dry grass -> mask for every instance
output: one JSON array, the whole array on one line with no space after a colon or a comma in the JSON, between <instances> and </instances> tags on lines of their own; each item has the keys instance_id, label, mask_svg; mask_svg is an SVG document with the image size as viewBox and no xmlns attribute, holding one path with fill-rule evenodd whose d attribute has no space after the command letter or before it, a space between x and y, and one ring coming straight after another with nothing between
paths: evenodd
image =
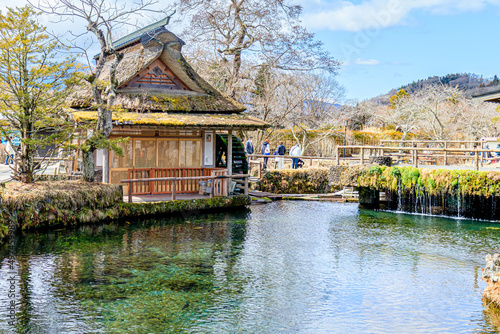
<instances>
[{"instance_id":1,"label":"dry grass","mask_svg":"<svg viewBox=\"0 0 500 334\"><path fill-rule=\"evenodd\" d=\"M500 307L500 284L498 283L494 283L487 279L486 281L488 284L483 293L483 295L489 302L494 304L498 307Z\"/></svg>"},{"instance_id":2,"label":"dry grass","mask_svg":"<svg viewBox=\"0 0 500 334\"><path fill-rule=\"evenodd\" d=\"M497 283L493 283L487 279L488 284L487 288L483 291L483 300L484 312L491 324L498 330L500 329L500 285Z\"/></svg>"},{"instance_id":3,"label":"dry grass","mask_svg":"<svg viewBox=\"0 0 500 334\"><path fill-rule=\"evenodd\" d=\"M108 207L123 199L120 187L116 185L105 185L98 183L90 183L79 181L57 181L55 182L40 182L32 184L26 184L14 182L6 184L5 188L0 190L0 195L2 199L2 204L12 210L22 210L27 205L50 204L61 208L74 209L81 207Z\"/></svg>"}]
</instances>

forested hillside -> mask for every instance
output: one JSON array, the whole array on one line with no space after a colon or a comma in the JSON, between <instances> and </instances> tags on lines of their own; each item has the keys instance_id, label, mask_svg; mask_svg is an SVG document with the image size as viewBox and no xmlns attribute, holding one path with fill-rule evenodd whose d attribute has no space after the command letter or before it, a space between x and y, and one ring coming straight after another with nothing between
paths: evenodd
<instances>
[{"instance_id":1,"label":"forested hillside","mask_svg":"<svg viewBox=\"0 0 500 334\"><path fill-rule=\"evenodd\" d=\"M454 74L450 74L441 77L437 76L433 76L426 79L415 81L407 85L395 89L387 93L391 96L401 89L404 89L409 95L432 85L444 85L458 88L460 90L464 91L465 95L469 96L493 90L500 89L500 81L496 74L493 78L484 78L480 75L469 73L458 73Z\"/></svg>"}]
</instances>

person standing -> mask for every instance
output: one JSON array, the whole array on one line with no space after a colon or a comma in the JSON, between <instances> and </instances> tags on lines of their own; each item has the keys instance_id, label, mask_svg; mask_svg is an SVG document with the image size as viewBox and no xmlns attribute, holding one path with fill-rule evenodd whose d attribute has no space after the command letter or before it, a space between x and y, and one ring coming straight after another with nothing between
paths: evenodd
<instances>
[{"instance_id":1,"label":"person standing","mask_svg":"<svg viewBox=\"0 0 500 334\"><path fill-rule=\"evenodd\" d=\"M269 139L266 139L263 144L261 150L261 154L264 155L270 155L271 150L270 149ZM269 158L265 157L264 160L263 169L265 170L267 169L267 165L268 161Z\"/></svg>"},{"instance_id":2,"label":"person standing","mask_svg":"<svg viewBox=\"0 0 500 334\"><path fill-rule=\"evenodd\" d=\"M245 145L245 148L247 155L250 155L254 153L254 149L252 141L253 141L253 137L250 137L247 141Z\"/></svg>"},{"instance_id":3,"label":"person standing","mask_svg":"<svg viewBox=\"0 0 500 334\"><path fill-rule=\"evenodd\" d=\"M286 152L286 149L283 143L283 141L280 141L277 150L277 155L280 156L284 156ZM283 157L279 157L278 160L278 169L283 169L284 167L284 159Z\"/></svg>"},{"instance_id":4,"label":"person standing","mask_svg":"<svg viewBox=\"0 0 500 334\"><path fill-rule=\"evenodd\" d=\"M297 143L292 147L290 151L290 155L295 158L292 158L292 169L298 169L298 166L299 158L296 157L300 157L302 153L299 144Z\"/></svg>"},{"instance_id":5,"label":"person standing","mask_svg":"<svg viewBox=\"0 0 500 334\"><path fill-rule=\"evenodd\" d=\"M13 163L13 160L15 152L14 148L12 146L11 141L11 137L7 137L6 150L7 155L6 157L5 164L8 165L11 163ZM10 162L9 164L9 160L10 158Z\"/></svg>"}]
</instances>

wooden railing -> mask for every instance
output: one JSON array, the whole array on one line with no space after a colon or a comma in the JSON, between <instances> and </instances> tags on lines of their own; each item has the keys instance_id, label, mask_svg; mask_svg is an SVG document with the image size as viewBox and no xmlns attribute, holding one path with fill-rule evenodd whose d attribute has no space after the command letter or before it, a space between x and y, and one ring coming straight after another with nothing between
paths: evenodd
<instances>
[{"instance_id":1,"label":"wooden railing","mask_svg":"<svg viewBox=\"0 0 500 334\"><path fill-rule=\"evenodd\" d=\"M466 148L439 148L417 147L401 147L379 146L337 146L335 157L325 157L303 156L295 157L286 155L282 156L254 154L249 156L254 160L249 160L249 163L259 165L259 178L263 158L269 158L268 165L272 164L273 158L278 157L290 160L293 158L298 158L304 161L308 161L311 167L314 160L333 160L335 165L339 165L341 161L346 162L350 161L362 164L369 163L371 157L391 157L393 160L410 164L416 167L420 164L427 163L446 166L461 165L470 164L477 170L486 163L497 160L500 161L500 157L495 154L500 153L500 149ZM492 157L486 157L489 153ZM346 156L344 152L348 152Z\"/></svg>"},{"instance_id":2,"label":"wooden railing","mask_svg":"<svg viewBox=\"0 0 500 334\"><path fill-rule=\"evenodd\" d=\"M479 146L485 143L484 141L471 141L463 140L465 141L455 140L445 140L441 141L429 140L403 140L405 141L397 140L380 140L380 144L385 146L392 147L412 147L413 145L424 144L440 145L443 148L451 148L455 145L471 145L469 146L475 145ZM356 145L359 146L361 145Z\"/></svg>"},{"instance_id":3,"label":"wooden railing","mask_svg":"<svg viewBox=\"0 0 500 334\"><path fill-rule=\"evenodd\" d=\"M171 188L172 200L175 200L178 193L177 189L177 185L186 181L191 182L206 181L211 180L210 197L219 196L227 196L228 194L227 180L239 179L243 179L243 190L245 195L248 195L249 191L249 174L223 175L215 175L223 172L216 169L211 176L178 177L145 178L131 179L121 180L122 183L128 183L128 202L132 204L132 200L134 184L140 183L163 182L171 184Z\"/></svg>"},{"instance_id":4,"label":"wooden railing","mask_svg":"<svg viewBox=\"0 0 500 334\"><path fill-rule=\"evenodd\" d=\"M132 189L132 194L136 195L153 194L168 194L172 192L174 187L177 193L197 193L199 190L199 183L194 179L189 179L193 177L212 176L227 175L227 169L219 168L147 168L137 169L128 169L128 179L143 179L144 181L133 183ZM165 178L175 178L179 179L176 183L168 182L164 180L158 180Z\"/></svg>"},{"instance_id":5,"label":"wooden railing","mask_svg":"<svg viewBox=\"0 0 500 334\"><path fill-rule=\"evenodd\" d=\"M470 162L477 170L486 162L496 160L500 160L500 156L496 156L496 153L500 153L500 149L489 149L477 148L473 149L451 148L429 148L407 147L366 146L339 146L337 149L336 160L336 164L339 165L341 160L348 161L357 161L361 164L367 163L371 157L377 156L380 157L390 157L399 161L405 161L417 168L419 163L428 162L436 164L442 160L442 165L446 166L453 165L452 160L459 161L462 163ZM358 154L345 158L342 157L343 150L348 150L352 152L358 152ZM489 153L493 157L485 157Z\"/></svg>"},{"instance_id":6,"label":"wooden railing","mask_svg":"<svg viewBox=\"0 0 500 334\"><path fill-rule=\"evenodd\" d=\"M333 157L329 157L307 156L301 156L279 155L266 155L254 154L252 155L248 155L248 157L255 158L269 158L268 164L272 163L274 160L274 158L282 158L290 160L294 158L296 158L300 159L304 161L304 164L307 161L311 167L313 163L313 160L334 160L337 158ZM252 163L252 161L257 161L255 160L251 160L248 162Z\"/></svg>"}]
</instances>

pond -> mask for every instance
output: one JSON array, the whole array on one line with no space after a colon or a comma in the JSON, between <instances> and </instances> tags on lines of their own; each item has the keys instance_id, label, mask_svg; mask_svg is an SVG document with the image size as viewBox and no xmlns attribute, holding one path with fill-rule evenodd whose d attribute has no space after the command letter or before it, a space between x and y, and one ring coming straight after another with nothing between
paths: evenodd
<instances>
[{"instance_id":1,"label":"pond","mask_svg":"<svg viewBox=\"0 0 500 334\"><path fill-rule=\"evenodd\" d=\"M9 296L9 250L7 244L1 249L2 265L0 272L0 332L39 333L167 333L174 332L197 333L496 333L483 311L481 293L486 284L479 279L486 254L500 251L500 225L489 223L359 210L358 205L318 202L284 201L229 213L103 224L98 226L48 232L34 232L14 240L15 297ZM15 300L17 314L14 328L8 324L8 308L11 300Z\"/></svg>"}]
</instances>

